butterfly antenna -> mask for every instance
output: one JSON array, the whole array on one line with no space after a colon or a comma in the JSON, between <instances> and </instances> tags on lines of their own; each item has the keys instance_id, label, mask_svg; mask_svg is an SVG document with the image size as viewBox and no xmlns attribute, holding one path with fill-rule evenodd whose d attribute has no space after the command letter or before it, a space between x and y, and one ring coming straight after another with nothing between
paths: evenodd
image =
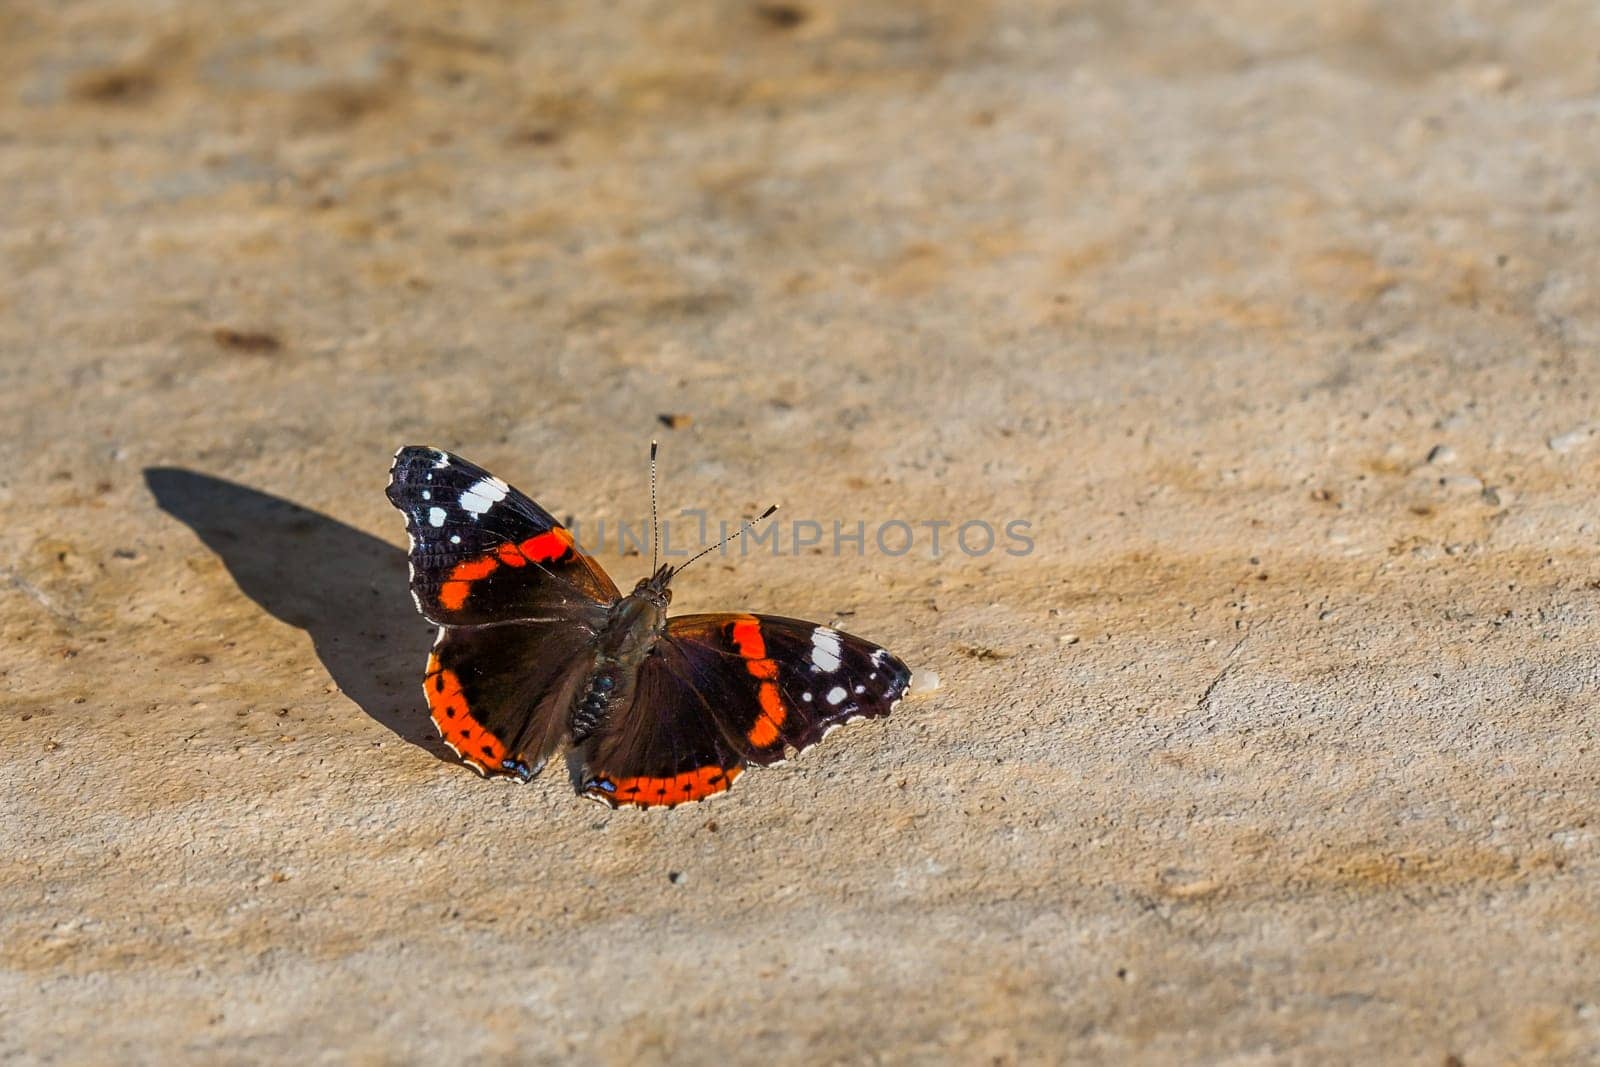
<instances>
[{"instance_id":1,"label":"butterfly antenna","mask_svg":"<svg viewBox=\"0 0 1600 1067\"><path fill-rule=\"evenodd\" d=\"M681 572L694 562L708 554L719 549L731 541L745 533L778 510L778 505L774 504L770 506L756 518L744 522L739 529L722 538L719 542L704 549L673 570L675 574Z\"/></svg>"},{"instance_id":2,"label":"butterfly antenna","mask_svg":"<svg viewBox=\"0 0 1600 1067\"><path fill-rule=\"evenodd\" d=\"M657 571L659 542L659 532L657 502L657 460L658 442L652 440L650 450L651 501L652 523L652 551L651 574Z\"/></svg>"}]
</instances>

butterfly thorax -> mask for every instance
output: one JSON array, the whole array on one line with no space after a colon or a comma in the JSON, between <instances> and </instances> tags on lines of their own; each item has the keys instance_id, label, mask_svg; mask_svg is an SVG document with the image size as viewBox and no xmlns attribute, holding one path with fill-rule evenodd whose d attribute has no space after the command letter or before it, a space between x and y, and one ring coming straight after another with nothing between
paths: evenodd
<instances>
[{"instance_id":1,"label":"butterfly thorax","mask_svg":"<svg viewBox=\"0 0 1600 1067\"><path fill-rule=\"evenodd\" d=\"M666 583L670 578L670 570L664 567L651 578L642 580L633 593L615 602L600 633L593 668L578 693L571 715L571 735L574 743L580 743L592 736L607 719L612 708L623 706L629 701L642 663L651 652L666 626L666 611L671 595Z\"/></svg>"}]
</instances>

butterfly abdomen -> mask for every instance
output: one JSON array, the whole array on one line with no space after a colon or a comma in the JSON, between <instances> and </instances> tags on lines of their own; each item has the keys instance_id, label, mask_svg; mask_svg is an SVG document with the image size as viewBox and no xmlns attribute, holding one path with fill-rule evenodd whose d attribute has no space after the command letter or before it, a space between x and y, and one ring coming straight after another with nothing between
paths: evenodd
<instances>
[{"instance_id":1,"label":"butterfly abdomen","mask_svg":"<svg viewBox=\"0 0 1600 1067\"><path fill-rule=\"evenodd\" d=\"M596 733L607 720L618 689L616 664L598 665L578 699L573 711L571 721L571 734L574 744L580 744Z\"/></svg>"}]
</instances>

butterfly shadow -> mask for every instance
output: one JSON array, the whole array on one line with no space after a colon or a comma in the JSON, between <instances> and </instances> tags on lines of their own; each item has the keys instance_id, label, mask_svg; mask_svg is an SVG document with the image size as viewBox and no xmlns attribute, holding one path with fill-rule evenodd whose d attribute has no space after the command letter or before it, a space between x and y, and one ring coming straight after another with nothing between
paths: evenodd
<instances>
[{"instance_id":1,"label":"butterfly shadow","mask_svg":"<svg viewBox=\"0 0 1600 1067\"><path fill-rule=\"evenodd\" d=\"M420 677L432 637L407 592L407 556L400 549L341 522L278 497L219 478L180 468L152 467L144 470L147 485L160 508L186 524L222 561L241 591L273 616L308 633L317 654L340 690L368 715L396 735L447 762L460 762L439 739L421 705Z\"/></svg>"}]
</instances>

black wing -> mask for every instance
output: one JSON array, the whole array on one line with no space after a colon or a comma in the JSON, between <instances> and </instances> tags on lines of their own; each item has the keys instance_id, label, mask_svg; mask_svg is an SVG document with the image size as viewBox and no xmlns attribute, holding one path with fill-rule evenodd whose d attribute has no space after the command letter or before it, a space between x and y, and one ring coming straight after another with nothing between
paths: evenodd
<instances>
[{"instance_id":1,"label":"black wing","mask_svg":"<svg viewBox=\"0 0 1600 1067\"><path fill-rule=\"evenodd\" d=\"M433 721L449 746L483 774L532 778L564 738L576 689L593 666L596 635L619 592L603 570L577 548L570 533L535 502L478 466L438 449L410 446L397 452L388 489L389 500L405 514L410 537L411 588L421 614L441 627L425 673L424 688Z\"/></svg>"},{"instance_id":2,"label":"black wing","mask_svg":"<svg viewBox=\"0 0 1600 1067\"><path fill-rule=\"evenodd\" d=\"M441 629L425 671L424 688L433 720L445 741L460 757L487 776L512 775L525 781L536 775L567 734L570 707L593 665L594 633L581 625L515 624Z\"/></svg>"},{"instance_id":3,"label":"black wing","mask_svg":"<svg viewBox=\"0 0 1600 1067\"><path fill-rule=\"evenodd\" d=\"M816 743L833 727L856 718L886 716L909 687L910 669L885 650L861 639L801 620L740 614L703 614L670 618L667 630L641 668L632 702L613 716L605 732L596 740L583 793L611 805L670 806L724 792L747 764L769 765Z\"/></svg>"},{"instance_id":4,"label":"black wing","mask_svg":"<svg viewBox=\"0 0 1600 1067\"><path fill-rule=\"evenodd\" d=\"M438 625L455 626L526 620L594 619L619 596L618 589L597 563L578 548L571 534L532 499L475 465L440 449L408 445L396 454L386 495L405 515L410 538L411 588L421 614Z\"/></svg>"}]
</instances>

